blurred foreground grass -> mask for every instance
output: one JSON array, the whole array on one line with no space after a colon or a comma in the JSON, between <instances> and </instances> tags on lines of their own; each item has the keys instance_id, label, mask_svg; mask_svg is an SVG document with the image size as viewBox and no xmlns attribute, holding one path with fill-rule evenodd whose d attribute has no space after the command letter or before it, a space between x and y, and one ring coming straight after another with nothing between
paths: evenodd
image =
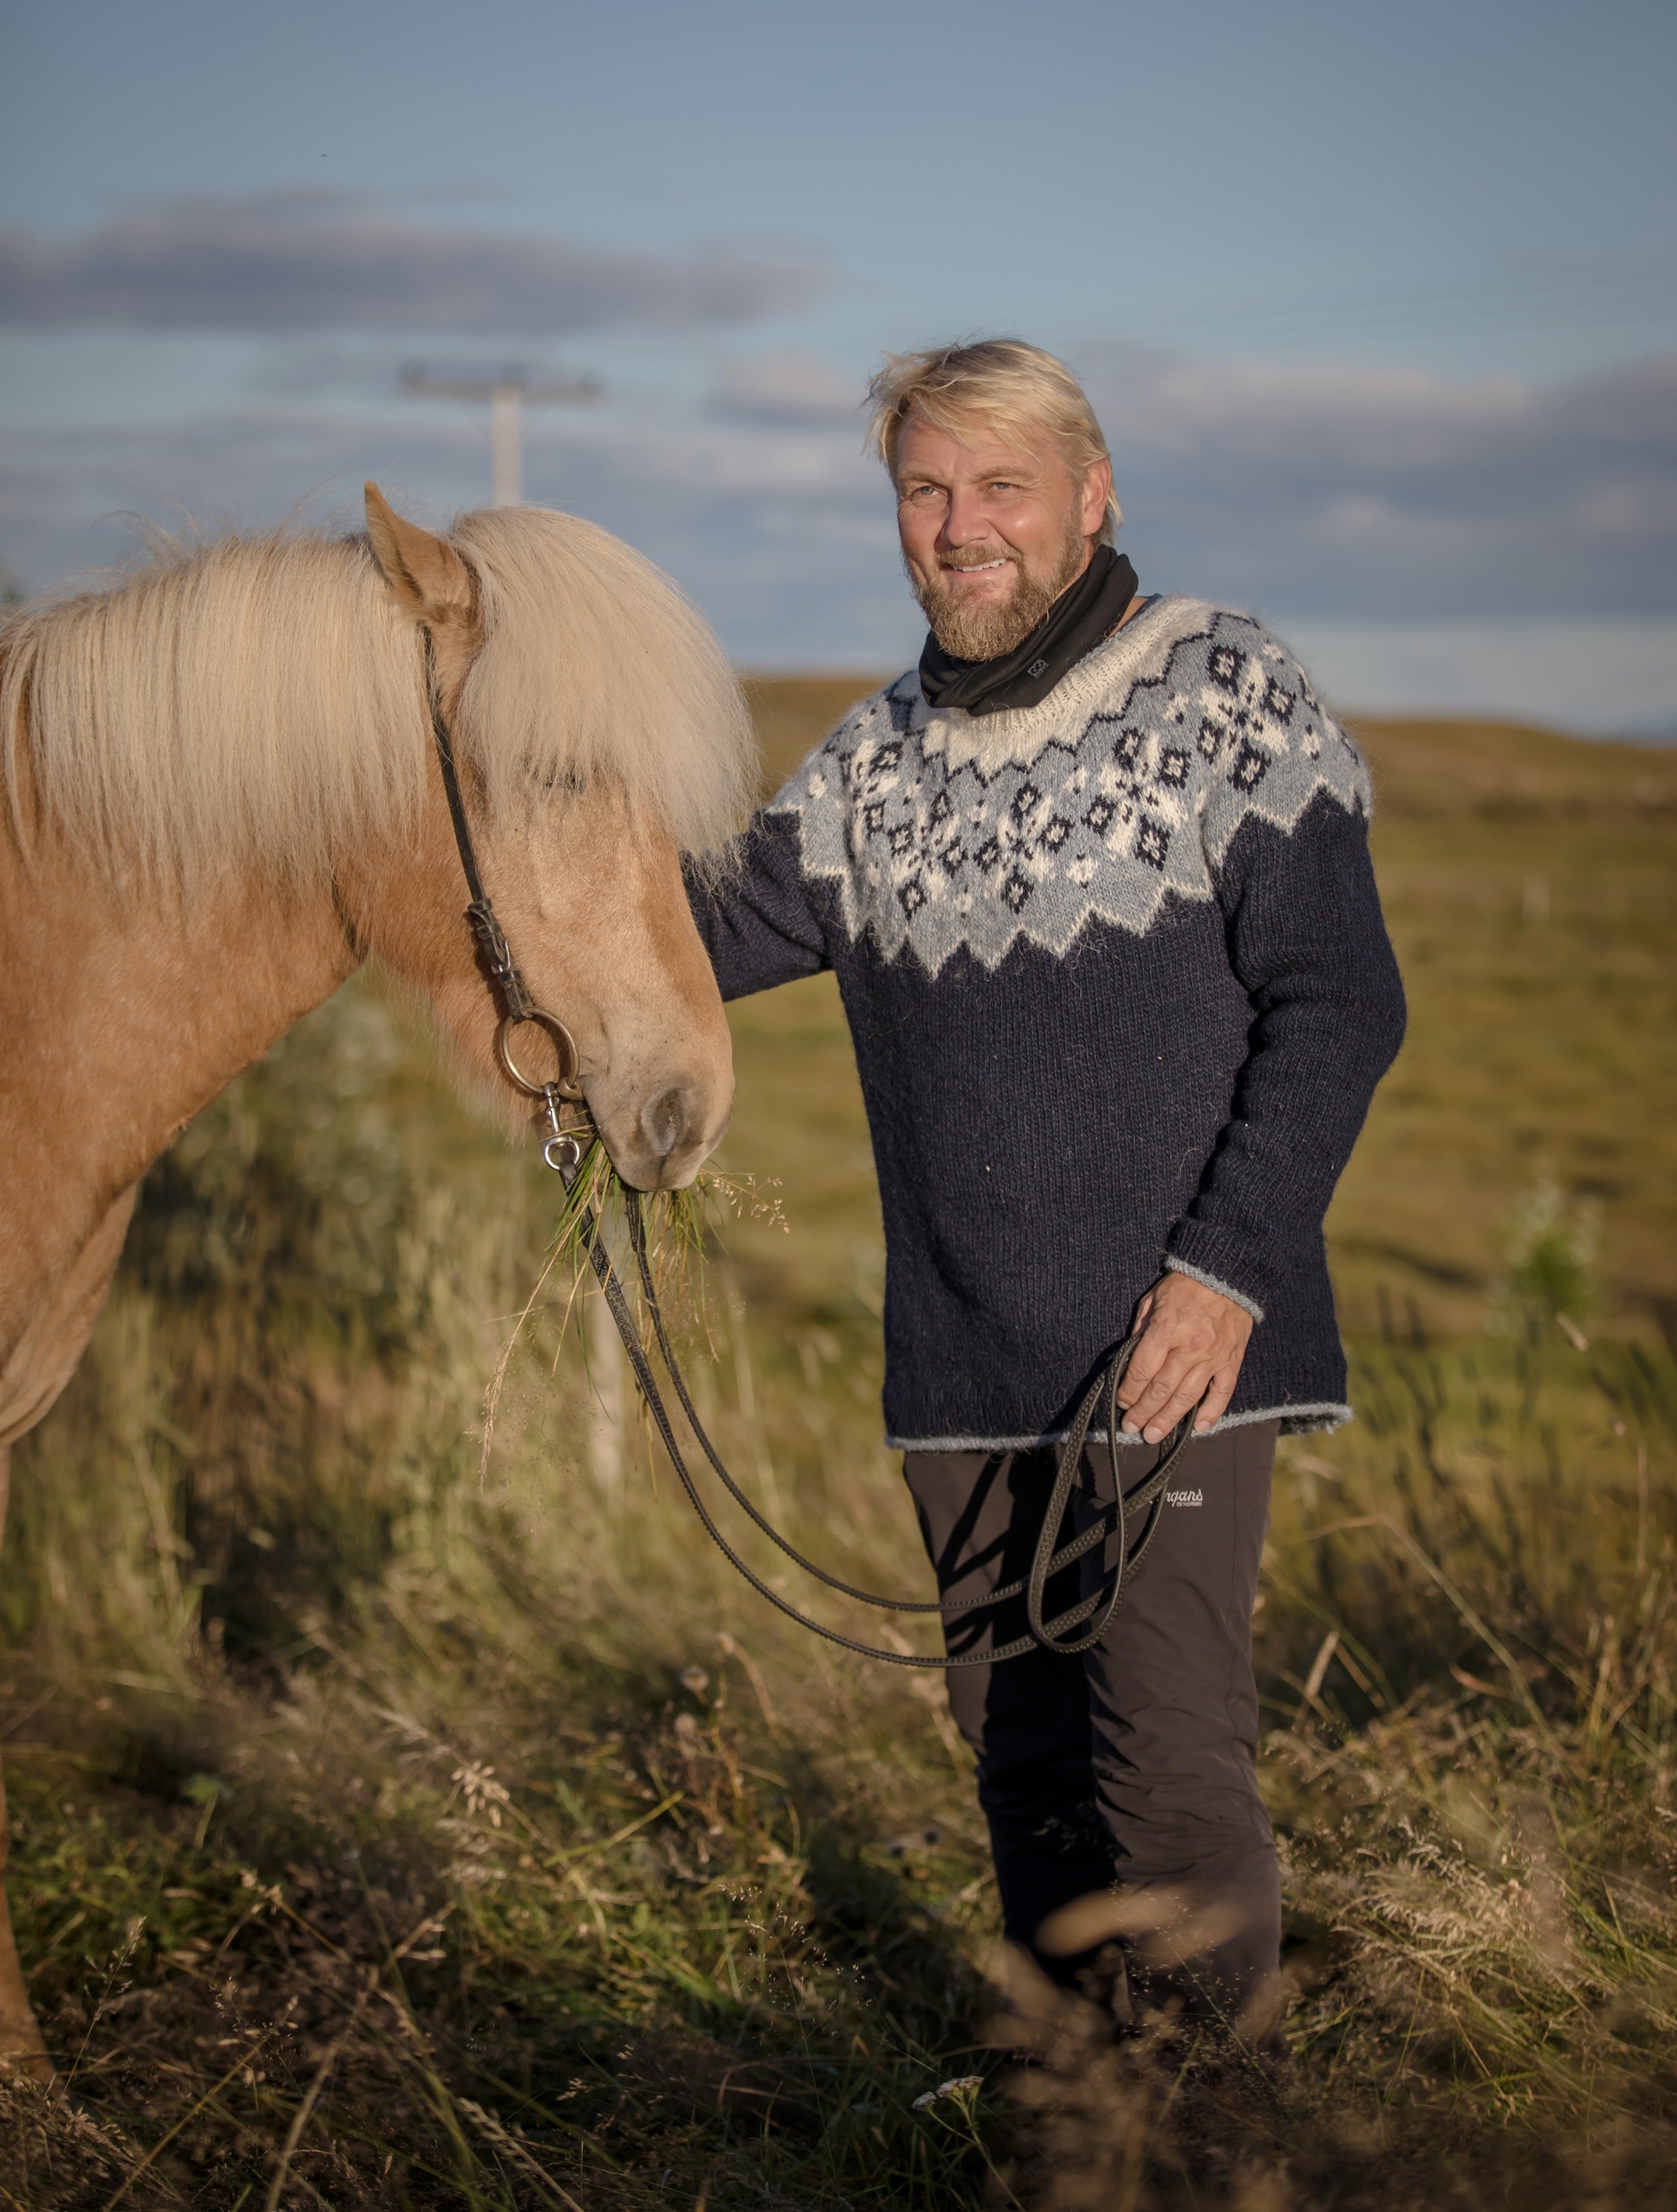
<instances>
[{"instance_id":1,"label":"blurred foreground grass","mask_svg":"<svg viewBox=\"0 0 1677 2212\"><path fill-rule=\"evenodd\" d=\"M1264 1778L1288 1862L1294 2079L1277 2088L1206 2059L1164 2107L1151 2080L1085 2041L1074 2019L1022 2075L985 2045L993 1908L967 1762L935 1682L856 1662L784 1626L734 1583L641 1439L617 1478L550 1280L510 1366L487 1469L482 1398L557 1215L550 1180L507 1156L428 1073L427 1054L374 986L343 994L190 1131L149 1184L117 1293L61 1406L15 1455L14 1519L2 1578L14 1907L50 2041L76 2088L59 2108L1 2087L0 2189L29 2207L1540 2204L1668 2202L1677 2184L1677 1374L1656 1327L1671 1290L1658 993L1670 989L1669 802L1590 780L1669 777L1657 755L1522 755L1480 778L1474 736L1392 738L1382 866L1415 998L1416 1024L1334 1218L1361 1419L1285 1449L1257 1630L1269 1730ZM695 1362L724 1448L842 1573L921 1595L926 1577L896 1465L878 1443L879 1254L866 1145L842 1030L819 981L737 1009L736 1168L779 1179L787 1225L747 1218L712 1271ZM1505 1248L1522 1196L1550 1182L1525 1248ZM790 688L769 703L789 729L826 695ZM1525 818L1508 818L1532 758L1547 777Z\"/></svg>"}]
</instances>

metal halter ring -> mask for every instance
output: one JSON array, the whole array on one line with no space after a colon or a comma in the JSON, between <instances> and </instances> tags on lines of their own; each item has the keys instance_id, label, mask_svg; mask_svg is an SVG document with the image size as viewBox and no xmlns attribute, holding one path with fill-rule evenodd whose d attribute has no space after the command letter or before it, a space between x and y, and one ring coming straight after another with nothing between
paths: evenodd
<instances>
[{"instance_id":1,"label":"metal halter ring","mask_svg":"<svg viewBox=\"0 0 1677 2212\"><path fill-rule=\"evenodd\" d=\"M584 1093L576 1075L580 1059L569 1030L557 1017L542 1009L533 1009L526 1014L503 1016L495 1032L495 1051L507 1079L526 1096L540 1100L551 1092L569 1102L580 1102ZM512 1056L509 1040L512 1031L528 1024L542 1029L552 1042L558 1054L559 1073L556 1081L546 1083L533 1080L520 1069Z\"/></svg>"}]
</instances>

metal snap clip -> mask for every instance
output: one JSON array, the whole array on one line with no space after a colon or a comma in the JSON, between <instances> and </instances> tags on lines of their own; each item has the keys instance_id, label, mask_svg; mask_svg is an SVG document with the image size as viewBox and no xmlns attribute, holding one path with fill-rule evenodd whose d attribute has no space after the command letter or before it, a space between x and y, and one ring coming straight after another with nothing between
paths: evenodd
<instances>
[{"instance_id":1,"label":"metal snap clip","mask_svg":"<svg viewBox=\"0 0 1677 2212\"><path fill-rule=\"evenodd\" d=\"M583 1147L574 1133L566 1132L544 1140L542 1155L545 1164L561 1176L568 1189L580 1170L583 1156Z\"/></svg>"},{"instance_id":2,"label":"metal snap clip","mask_svg":"<svg viewBox=\"0 0 1677 2212\"><path fill-rule=\"evenodd\" d=\"M542 1156L545 1165L560 1175L568 1192L574 1186L582 1163L597 1134L590 1124L578 1129L563 1128L560 1119L561 1090L557 1085L548 1085L542 1090L550 1134L543 1143Z\"/></svg>"}]
</instances>

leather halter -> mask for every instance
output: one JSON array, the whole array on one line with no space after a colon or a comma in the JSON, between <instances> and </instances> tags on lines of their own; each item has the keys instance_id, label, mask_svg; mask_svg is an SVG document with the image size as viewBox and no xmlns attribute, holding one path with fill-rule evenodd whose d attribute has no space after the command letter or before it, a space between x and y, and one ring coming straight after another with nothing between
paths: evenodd
<instances>
[{"instance_id":1,"label":"leather halter","mask_svg":"<svg viewBox=\"0 0 1677 2212\"><path fill-rule=\"evenodd\" d=\"M508 1082L525 1096L544 1101L552 1133L544 1152L569 1139L578 1166L587 1146L575 1147L575 1133L562 1127L561 1104L586 1106L579 1077L580 1056L570 1030L558 1017L537 1004L521 973L483 884L463 798L452 732L444 714L432 632L426 625L422 629L425 678L431 726L458 853L471 900L464 913L477 945L481 965L500 1017L495 1036L495 1055ZM520 1068L511 1051L513 1032L528 1024L542 1030L556 1048L559 1072L556 1079L539 1083Z\"/></svg>"},{"instance_id":2,"label":"leather halter","mask_svg":"<svg viewBox=\"0 0 1677 2212\"><path fill-rule=\"evenodd\" d=\"M1126 1492L1119 1474L1119 1389L1140 1338L1130 1334L1090 1384L1059 1447L1054 1482L1027 1575L976 1597L927 1601L894 1600L850 1585L808 1559L774 1527L737 1484L702 1425L672 1350L652 1273L640 1193L623 1184L623 1192L639 1284L663 1364L686 1424L727 1493L782 1554L831 1590L877 1610L955 1619L1024 1596L1030 1632L994 1648L932 1657L872 1646L818 1623L781 1596L744 1559L719 1528L683 1455L661 1390L592 1206L582 1211L579 1231L637 1383L685 1493L706 1531L743 1579L781 1613L825 1640L881 1663L923 1669L1000 1663L1039 1648L1069 1656L1087 1650L1104 1634L1158 1530L1169 1481L1194 1435L1192 1410L1178 1423L1143 1480ZM536 1005L483 883L461 790L452 733L443 711L431 632L422 629L431 726L470 903L465 912L499 1017L495 1044L501 1068L515 1089L544 1103L550 1130L543 1155L570 1192L597 1136L578 1076L579 1056L569 1030L557 1017ZM1091 1424L1103 1400L1115 1481L1114 1502L1102 1508L1090 1498L1086 1527L1063 1546L1054 1540L1077 1487ZM1106 1544L1115 1539L1114 1563L1103 1571L1104 1588L1047 1620L1043 1616L1049 1578ZM511 1035L525 1024L542 1028L559 1053L560 1075L539 1084L518 1068L508 1048ZM562 1127L561 1104L581 1107L581 1127Z\"/></svg>"}]
</instances>

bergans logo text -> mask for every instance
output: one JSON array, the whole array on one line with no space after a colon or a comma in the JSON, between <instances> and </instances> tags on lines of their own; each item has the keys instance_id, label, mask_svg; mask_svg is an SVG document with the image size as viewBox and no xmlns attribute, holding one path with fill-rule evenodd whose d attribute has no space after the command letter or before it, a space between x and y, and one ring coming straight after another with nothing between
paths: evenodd
<instances>
[{"instance_id":1,"label":"bergans logo text","mask_svg":"<svg viewBox=\"0 0 1677 2212\"><path fill-rule=\"evenodd\" d=\"M1197 1488L1191 1490L1167 1491L1165 1494L1165 1504L1175 1506L1199 1507L1203 1504L1203 1491Z\"/></svg>"}]
</instances>

